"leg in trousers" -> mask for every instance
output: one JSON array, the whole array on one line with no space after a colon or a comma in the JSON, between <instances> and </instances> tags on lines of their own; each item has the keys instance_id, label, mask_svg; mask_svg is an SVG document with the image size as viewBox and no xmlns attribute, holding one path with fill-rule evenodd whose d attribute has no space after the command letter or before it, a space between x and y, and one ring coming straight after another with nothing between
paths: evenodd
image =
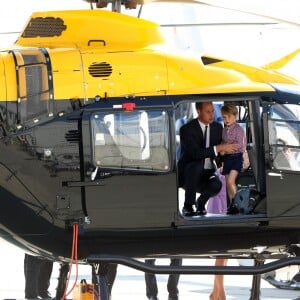
<instances>
[{"instance_id":1,"label":"leg in trousers","mask_svg":"<svg viewBox=\"0 0 300 300\"><path fill-rule=\"evenodd\" d=\"M117 264L113 263L109 263L108 266L106 278L109 294L110 295L111 295L114 282L116 277L117 271ZM92 267L92 282L95 286L95 289L98 290L97 280L96 273L94 267Z\"/></svg>"},{"instance_id":2,"label":"leg in trousers","mask_svg":"<svg viewBox=\"0 0 300 300\"><path fill-rule=\"evenodd\" d=\"M50 285L50 281L53 268L53 262L45 259L39 259L41 260L40 265L40 269L38 283L38 295L42 298L50 298L51 296L49 292L48 293L48 289Z\"/></svg>"},{"instance_id":3,"label":"leg in trousers","mask_svg":"<svg viewBox=\"0 0 300 300\"><path fill-rule=\"evenodd\" d=\"M24 266L25 286L25 298L28 299L36 299L38 296L38 281L40 264L40 260L38 257L25 254L24 262Z\"/></svg>"},{"instance_id":4,"label":"leg in trousers","mask_svg":"<svg viewBox=\"0 0 300 300\"><path fill-rule=\"evenodd\" d=\"M145 273L146 291L146 295L148 299L157 299L158 291L156 278L155 274L149 273ZM145 261L147 264L154 265L155 263L155 259L146 259Z\"/></svg>"},{"instance_id":5,"label":"leg in trousers","mask_svg":"<svg viewBox=\"0 0 300 300\"><path fill-rule=\"evenodd\" d=\"M167 288L169 293L169 299L176 300L178 299L179 289L178 291L179 274L170 274L168 280ZM182 264L182 259L171 259L170 265L173 266L181 266Z\"/></svg>"},{"instance_id":6,"label":"leg in trousers","mask_svg":"<svg viewBox=\"0 0 300 300\"><path fill-rule=\"evenodd\" d=\"M203 170L202 166L198 163L192 162L186 165L184 172L184 176L185 180L184 179L185 199L184 206L190 210L195 203L196 197L196 192L198 184L201 180L200 181Z\"/></svg>"}]
</instances>

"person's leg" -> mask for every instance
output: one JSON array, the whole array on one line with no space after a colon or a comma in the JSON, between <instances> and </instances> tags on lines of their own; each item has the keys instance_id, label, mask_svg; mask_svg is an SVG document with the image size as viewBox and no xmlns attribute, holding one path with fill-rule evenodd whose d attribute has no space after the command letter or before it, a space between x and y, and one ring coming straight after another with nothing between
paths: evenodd
<instances>
[{"instance_id":1,"label":"person's leg","mask_svg":"<svg viewBox=\"0 0 300 300\"><path fill-rule=\"evenodd\" d=\"M157 299L158 291L156 278L155 274L149 273L145 273L146 292L146 295L148 299ZM155 263L155 259L146 259L145 261L147 264L154 265Z\"/></svg>"},{"instance_id":2,"label":"person's leg","mask_svg":"<svg viewBox=\"0 0 300 300\"><path fill-rule=\"evenodd\" d=\"M111 295L114 282L116 277L117 271L117 267L118 265L114 263L110 263L112 264L108 264L106 278L107 285L110 296ZM95 290L98 290L98 283L95 269L92 265L92 282L94 285Z\"/></svg>"},{"instance_id":3,"label":"person's leg","mask_svg":"<svg viewBox=\"0 0 300 300\"><path fill-rule=\"evenodd\" d=\"M98 283L95 269L93 265L91 265L92 269L92 282L94 285L94 287L97 291L98 289L97 290Z\"/></svg>"},{"instance_id":4,"label":"person's leg","mask_svg":"<svg viewBox=\"0 0 300 300\"><path fill-rule=\"evenodd\" d=\"M24 262L24 266L25 286L25 298L28 299L36 299L38 296L38 281L39 273L40 261L38 257L33 256L26 254L25 255Z\"/></svg>"},{"instance_id":5,"label":"person's leg","mask_svg":"<svg viewBox=\"0 0 300 300\"><path fill-rule=\"evenodd\" d=\"M51 296L49 292L48 293L48 289L50 285L50 280L53 268L53 262L49 260L44 259L40 259L39 277L38 280L38 295L42 298L50 298Z\"/></svg>"},{"instance_id":6,"label":"person's leg","mask_svg":"<svg viewBox=\"0 0 300 300\"><path fill-rule=\"evenodd\" d=\"M168 280L167 289L169 293L169 299L172 300L177 300L178 298L179 291L178 288L179 274L170 274ZM182 264L182 259L178 258L180 259L171 259L170 261L170 265L173 266L181 266Z\"/></svg>"},{"instance_id":7,"label":"person's leg","mask_svg":"<svg viewBox=\"0 0 300 300\"><path fill-rule=\"evenodd\" d=\"M184 172L185 184L184 189L185 187L185 200L184 207L190 210L195 203L195 202L197 186L200 181L201 176L203 169L200 165L199 163L192 162L187 165Z\"/></svg>"},{"instance_id":8,"label":"person's leg","mask_svg":"<svg viewBox=\"0 0 300 300\"><path fill-rule=\"evenodd\" d=\"M210 300L226 300L226 295L224 285L224 275L215 275L214 282L213 290L209 297ZM218 266L225 266L227 263L227 259L216 259L215 265Z\"/></svg>"},{"instance_id":9,"label":"person's leg","mask_svg":"<svg viewBox=\"0 0 300 300\"><path fill-rule=\"evenodd\" d=\"M117 267L118 265L114 263L110 263L112 264L109 264L108 268L107 277L107 283L109 291L110 296L111 295L114 282L116 277L117 271Z\"/></svg>"},{"instance_id":10,"label":"person's leg","mask_svg":"<svg viewBox=\"0 0 300 300\"><path fill-rule=\"evenodd\" d=\"M239 172L236 170L232 170L225 176L226 178L226 183L227 193L231 203L237 191L236 180L237 177Z\"/></svg>"}]
</instances>

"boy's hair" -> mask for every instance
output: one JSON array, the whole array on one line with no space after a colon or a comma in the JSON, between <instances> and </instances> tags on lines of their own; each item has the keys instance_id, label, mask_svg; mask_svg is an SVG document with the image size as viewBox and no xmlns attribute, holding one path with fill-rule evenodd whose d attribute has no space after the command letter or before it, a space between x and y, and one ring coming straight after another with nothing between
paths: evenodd
<instances>
[{"instance_id":1,"label":"boy's hair","mask_svg":"<svg viewBox=\"0 0 300 300\"><path fill-rule=\"evenodd\" d=\"M221 108L221 112L225 114L232 114L236 116L237 116L238 112L238 111L235 105L231 104L226 104Z\"/></svg>"}]
</instances>

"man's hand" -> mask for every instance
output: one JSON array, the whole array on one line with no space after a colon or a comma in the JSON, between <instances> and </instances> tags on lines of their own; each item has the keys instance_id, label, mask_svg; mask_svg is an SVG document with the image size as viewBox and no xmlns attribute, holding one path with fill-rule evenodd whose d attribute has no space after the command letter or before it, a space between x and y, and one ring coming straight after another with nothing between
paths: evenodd
<instances>
[{"instance_id":1,"label":"man's hand","mask_svg":"<svg viewBox=\"0 0 300 300\"><path fill-rule=\"evenodd\" d=\"M220 144L216 146L216 150L218 153L222 153L223 156L223 152L225 154L231 154L237 152L239 145L240 144L232 144L226 143L224 144Z\"/></svg>"}]
</instances>

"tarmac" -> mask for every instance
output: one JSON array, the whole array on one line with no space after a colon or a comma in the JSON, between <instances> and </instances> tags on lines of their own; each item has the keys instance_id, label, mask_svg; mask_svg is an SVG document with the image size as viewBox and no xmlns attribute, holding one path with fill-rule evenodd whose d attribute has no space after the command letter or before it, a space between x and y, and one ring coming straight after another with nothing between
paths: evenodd
<instances>
[{"instance_id":1,"label":"tarmac","mask_svg":"<svg viewBox=\"0 0 300 300\"><path fill-rule=\"evenodd\" d=\"M0 238L0 249L1 253L0 260L0 299L24 299L24 279L23 266L24 254L21 250L10 244ZM145 288L144 273L121 265L118 268L117 277L112 292L112 300L147 300L145 293ZM208 300L212 288L214 275L181 275L179 282L180 300ZM249 300L252 281L252 276L246 275L225 275L225 285L227 296L227 300ZM273 299L280 300L293 300L300 299L300 291L277 289L264 280L261 280L261 300L269 300ZM157 280L159 292L158 296L160 300L168 300L167 285L168 275L157 275ZM80 265L78 269L78 283L82 279L86 279L87 282L91 282L91 267ZM59 269L59 263L55 263L52 275L51 283L49 291L53 297L55 296ZM292 278L299 268L295 266L294 267L279 271L277 276L280 276L284 280ZM214 260L204 259L184 259L182 264L189 265L198 264L209 265L214 264ZM76 269L73 265L71 275L71 280L68 287L68 291L72 288L76 275ZM163 265L169 265L169 259L161 259L156 262ZM229 265L238 265L238 260L230 260ZM72 299L72 292L68 295L68 299Z\"/></svg>"}]
</instances>

